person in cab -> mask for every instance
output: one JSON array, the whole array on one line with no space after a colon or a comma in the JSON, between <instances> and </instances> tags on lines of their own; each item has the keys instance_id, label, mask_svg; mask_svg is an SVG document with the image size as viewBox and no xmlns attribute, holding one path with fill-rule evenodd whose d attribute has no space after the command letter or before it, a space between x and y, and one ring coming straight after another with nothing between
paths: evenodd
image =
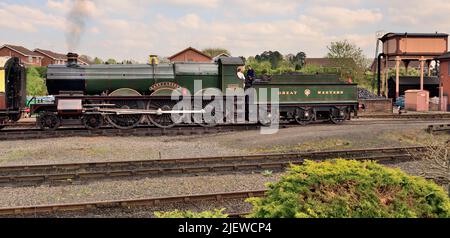
<instances>
[{"instance_id":1,"label":"person in cab","mask_svg":"<svg viewBox=\"0 0 450 238\"><path fill-rule=\"evenodd\" d=\"M246 78L243 72L243 70L240 66L237 70L237 77L242 81L242 85L244 89L245 87Z\"/></svg>"}]
</instances>

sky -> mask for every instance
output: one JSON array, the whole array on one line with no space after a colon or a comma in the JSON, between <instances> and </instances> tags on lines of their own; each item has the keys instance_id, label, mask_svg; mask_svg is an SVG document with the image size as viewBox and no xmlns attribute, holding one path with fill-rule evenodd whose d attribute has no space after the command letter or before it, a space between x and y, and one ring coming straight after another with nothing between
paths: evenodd
<instances>
[{"instance_id":1,"label":"sky","mask_svg":"<svg viewBox=\"0 0 450 238\"><path fill-rule=\"evenodd\" d=\"M7 44L21 45L30 49L41 48L63 53L70 50L104 59L113 58L120 60L132 59L144 62L150 54L170 56L189 46L200 49L211 47L227 48L233 56L253 56L267 50L277 50L284 54L304 51L308 57L324 57L327 52L327 47L332 41L347 40L362 48L366 56L371 58L375 57L376 32L437 32L450 33L450 0L378 0L374 1L354 0L191 0L6 0L0 0L0 45ZM74 33L80 33L80 39L73 40ZM82 24L74 25L74 20Z\"/></svg>"}]
</instances>

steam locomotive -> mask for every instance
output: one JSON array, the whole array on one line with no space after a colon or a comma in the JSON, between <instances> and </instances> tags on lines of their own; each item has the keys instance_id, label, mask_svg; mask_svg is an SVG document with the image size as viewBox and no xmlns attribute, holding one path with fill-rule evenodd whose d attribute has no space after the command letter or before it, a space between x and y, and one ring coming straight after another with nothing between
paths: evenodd
<instances>
[{"instance_id":1,"label":"steam locomotive","mask_svg":"<svg viewBox=\"0 0 450 238\"><path fill-rule=\"evenodd\" d=\"M297 74L272 76L270 81L257 81L251 86L255 94L251 97L239 95L233 96L231 104L224 105L227 96L220 92L240 91L244 85L236 74L238 68L245 65L241 58L228 57L220 58L217 62L205 63L195 63L189 62L181 63L159 64L154 57L149 64L138 64L98 65L84 66L77 63L78 54L69 53L67 65L50 65L47 70L46 83L48 93L56 96L53 103L31 105L31 113L36 114L38 126L44 130L53 130L64 125L81 124L90 129L96 129L106 125L121 129L130 129L146 123L163 128L172 127L180 123L208 126L224 123L235 123L236 111L242 110L247 112L252 108L256 108L258 122L265 124L270 123L274 117L267 105L276 104L279 109L276 115L285 120L295 121L303 125L319 120L329 120L336 124L349 119L352 113L356 114L358 107L357 85L341 81L337 75L320 74L310 75ZM9 121L17 121L24 107L25 93L25 71L18 59L13 58L8 61L2 69L4 73L0 81L6 85L3 94L0 83L0 125L5 124ZM200 106L176 108L182 100L187 100L192 105L197 105L200 100ZM263 102L255 100L264 90L269 91L269 97ZM274 103L270 97L270 90L276 90L279 100ZM207 114L214 115L215 120L202 116ZM174 97L178 93L180 98Z\"/></svg>"}]
</instances>

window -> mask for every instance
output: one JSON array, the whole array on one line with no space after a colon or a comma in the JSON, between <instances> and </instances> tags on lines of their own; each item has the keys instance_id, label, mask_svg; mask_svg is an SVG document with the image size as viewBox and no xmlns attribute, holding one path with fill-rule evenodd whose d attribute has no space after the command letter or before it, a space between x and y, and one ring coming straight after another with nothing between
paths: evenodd
<instances>
[{"instance_id":1,"label":"window","mask_svg":"<svg viewBox=\"0 0 450 238\"><path fill-rule=\"evenodd\" d=\"M33 62L33 57L31 56L28 57L28 62L31 63Z\"/></svg>"}]
</instances>

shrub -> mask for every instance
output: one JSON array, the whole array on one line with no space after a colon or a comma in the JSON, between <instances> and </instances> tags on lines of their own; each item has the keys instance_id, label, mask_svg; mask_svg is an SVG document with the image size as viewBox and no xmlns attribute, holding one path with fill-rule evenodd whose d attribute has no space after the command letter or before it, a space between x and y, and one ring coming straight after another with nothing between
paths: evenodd
<instances>
[{"instance_id":1,"label":"shrub","mask_svg":"<svg viewBox=\"0 0 450 238\"><path fill-rule=\"evenodd\" d=\"M213 211L204 211L199 213L188 211L181 211L177 210L169 212L156 212L154 213L157 218L227 218L228 216L229 215L223 213L225 209L216 209Z\"/></svg>"},{"instance_id":2,"label":"shrub","mask_svg":"<svg viewBox=\"0 0 450 238\"><path fill-rule=\"evenodd\" d=\"M339 159L331 161L319 162L306 161L304 165L298 166L292 166L279 182L268 185L270 189L265 198L252 198L247 200L254 204L254 209L250 217L257 218L354 218L360 217L365 218L383 217L396 218L411 218L415 217L424 218L450 217L450 201L443 189L434 183L418 177L410 176L399 170L385 167L373 162L362 162Z\"/></svg>"},{"instance_id":3,"label":"shrub","mask_svg":"<svg viewBox=\"0 0 450 238\"><path fill-rule=\"evenodd\" d=\"M42 68L34 67L30 67L26 69L27 77L27 95L34 96L42 96L47 94L47 92L44 77L40 74L45 74L43 69Z\"/></svg>"}]
</instances>

